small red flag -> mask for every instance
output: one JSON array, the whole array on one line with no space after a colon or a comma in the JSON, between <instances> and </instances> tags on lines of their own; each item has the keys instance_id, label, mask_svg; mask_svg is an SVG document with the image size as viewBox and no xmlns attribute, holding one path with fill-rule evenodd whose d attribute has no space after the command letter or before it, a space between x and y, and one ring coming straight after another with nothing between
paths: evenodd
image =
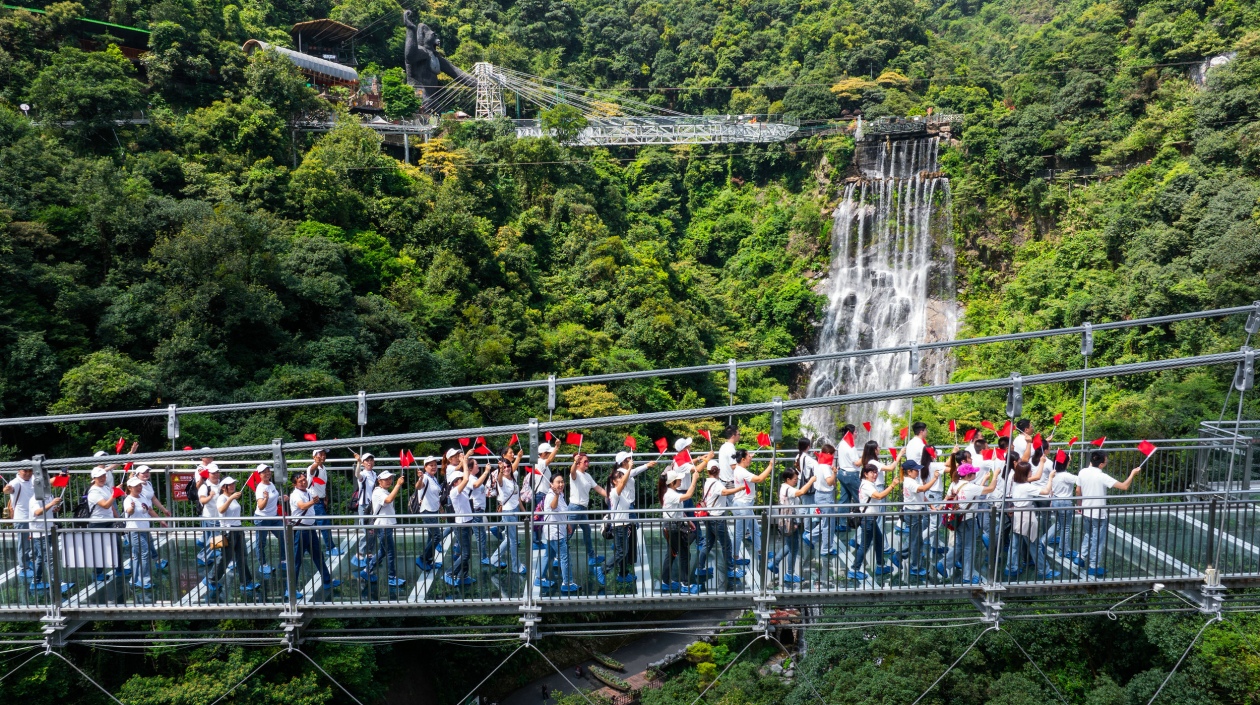
<instances>
[{"instance_id":1,"label":"small red flag","mask_svg":"<svg viewBox=\"0 0 1260 705\"><path fill-rule=\"evenodd\" d=\"M304 440L307 441L313 442L318 440L317 434L313 433L307 433L303 435Z\"/></svg>"},{"instance_id":2,"label":"small red flag","mask_svg":"<svg viewBox=\"0 0 1260 705\"><path fill-rule=\"evenodd\" d=\"M1012 422L1008 419L1004 424L998 434L999 437L1009 437L1011 433L1012 429Z\"/></svg>"},{"instance_id":3,"label":"small red flag","mask_svg":"<svg viewBox=\"0 0 1260 705\"><path fill-rule=\"evenodd\" d=\"M119 454L122 450L125 445L126 441L125 437L120 437L115 445L115 454Z\"/></svg>"},{"instance_id":4,"label":"small red flag","mask_svg":"<svg viewBox=\"0 0 1260 705\"><path fill-rule=\"evenodd\" d=\"M1068 442L1068 446L1069 448L1075 443L1079 441L1079 437L1077 436L1073 436Z\"/></svg>"},{"instance_id":5,"label":"small red flag","mask_svg":"<svg viewBox=\"0 0 1260 705\"><path fill-rule=\"evenodd\" d=\"M251 491L256 491L257 485L261 479L260 475L257 471L253 471L247 480L246 485Z\"/></svg>"},{"instance_id":6,"label":"small red flag","mask_svg":"<svg viewBox=\"0 0 1260 705\"><path fill-rule=\"evenodd\" d=\"M1056 427L1060 423L1064 415L1063 413L1056 413L1053 418L1053 423Z\"/></svg>"},{"instance_id":7,"label":"small red flag","mask_svg":"<svg viewBox=\"0 0 1260 705\"><path fill-rule=\"evenodd\" d=\"M1056 452L1055 460L1056 464L1061 464L1066 463L1068 457L1066 452L1061 449Z\"/></svg>"},{"instance_id":8,"label":"small red flag","mask_svg":"<svg viewBox=\"0 0 1260 705\"><path fill-rule=\"evenodd\" d=\"M1044 443L1042 435L1039 433L1034 436L1032 440L1032 444L1034 449L1039 449L1043 447Z\"/></svg>"},{"instance_id":9,"label":"small red flag","mask_svg":"<svg viewBox=\"0 0 1260 705\"><path fill-rule=\"evenodd\" d=\"M400 450L399 460L401 468L405 470L409 465L407 457L408 451L405 449Z\"/></svg>"},{"instance_id":10,"label":"small red flag","mask_svg":"<svg viewBox=\"0 0 1260 705\"><path fill-rule=\"evenodd\" d=\"M932 446L925 446L925 450L926 452L932 460L936 460L937 454L936 449Z\"/></svg>"},{"instance_id":11,"label":"small red flag","mask_svg":"<svg viewBox=\"0 0 1260 705\"><path fill-rule=\"evenodd\" d=\"M852 432L846 432L846 433L842 441L847 444L851 447L855 447L855 438Z\"/></svg>"},{"instance_id":12,"label":"small red flag","mask_svg":"<svg viewBox=\"0 0 1260 705\"><path fill-rule=\"evenodd\" d=\"M202 469L199 473L201 479L208 479L210 472L206 469Z\"/></svg>"},{"instance_id":13,"label":"small red flag","mask_svg":"<svg viewBox=\"0 0 1260 705\"><path fill-rule=\"evenodd\" d=\"M655 441L655 445L659 452L663 454L667 450L668 446L668 442L666 438L662 437Z\"/></svg>"},{"instance_id":14,"label":"small red flag","mask_svg":"<svg viewBox=\"0 0 1260 705\"><path fill-rule=\"evenodd\" d=\"M999 460L1005 461L1007 457L1007 453L1006 449L998 448L996 451L996 458Z\"/></svg>"},{"instance_id":15,"label":"small red flag","mask_svg":"<svg viewBox=\"0 0 1260 705\"><path fill-rule=\"evenodd\" d=\"M546 431L548 432L545 432L545 437L546 441L550 443L554 441L554 437L552 433L550 431Z\"/></svg>"},{"instance_id":16,"label":"small red flag","mask_svg":"<svg viewBox=\"0 0 1260 705\"><path fill-rule=\"evenodd\" d=\"M51 479L50 483L53 487L64 488L68 486L70 477L69 475L63 473L55 476Z\"/></svg>"},{"instance_id":17,"label":"small red flag","mask_svg":"<svg viewBox=\"0 0 1260 705\"><path fill-rule=\"evenodd\" d=\"M953 434L957 432L956 420L952 419L948 423L949 433Z\"/></svg>"},{"instance_id":18,"label":"small red flag","mask_svg":"<svg viewBox=\"0 0 1260 705\"><path fill-rule=\"evenodd\" d=\"M1093 440L1089 442L1096 447L1101 448L1106 441L1106 435Z\"/></svg>"},{"instance_id":19,"label":"small red flag","mask_svg":"<svg viewBox=\"0 0 1260 705\"><path fill-rule=\"evenodd\" d=\"M826 465L830 466L833 462L834 458L834 454L820 453L817 457L817 462L822 465Z\"/></svg>"},{"instance_id":20,"label":"small red flag","mask_svg":"<svg viewBox=\"0 0 1260 705\"><path fill-rule=\"evenodd\" d=\"M893 461L896 461L898 456L898 450L895 448L890 448L889 450Z\"/></svg>"},{"instance_id":21,"label":"small red flag","mask_svg":"<svg viewBox=\"0 0 1260 705\"><path fill-rule=\"evenodd\" d=\"M517 434L513 434L509 440L509 446L518 444L519 439Z\"/></svg>"},{"instance_id":22,"label":"small red flag","mask_svg":"<svg viewBox=\"0 0 1260 705\"><path fill-rule=\"evenodd\" d=\"M415 459L413 453L408 449L406 452L406 461L408 466L415 464Z\"/></svg>"},{"instance_id":23,"label":"small red flag","mask_svg":"<svg viewBox=\"0 0 1260 705\"><path fill-rule=\"evenodd\" d=\"M964 435L964 441L969 443L972 442L976 435L977 430L973 428L966 431Z\"/></svg>"},{"instance_id":24,"label":"small red flag","mask_svg":"<svg viewBox=\"0 0 1260 705\"><path fill-rule=\"evenodd\" d=\"M903 441L907 440L909 429L908 427L902 427L899 432L900 438Z\"/></svg>"},{"instance_id":25,"label":"small red flag","mask_svg":"<svg viewBox=\"0 0 1260 705\"><path fill-rule=\"evenodd\" d=\"M772 440L768 433L762 432L757 435L757 441L759 447L768 447L772 445Z\"/></svg>"},{"instance_id":26,"label":"small red flag","mask_svg":"<svg viewBox=\"0 0 1260 705\"><path fill-rule=\"evenodd\" d=\"M322 478L318 476L314 476L311 480L312 484L319 485L325 485L326 483Z\"/></svg>"},{"instance_id":27,"label":"small red flag","mask_svg":"<svg viewBox=\"0 0 1260 705\"><path fill-rule=\"evenodd\" d=\"M581 445L583 438L581 434L574 432L568 432L566 435L565 443L576 446Z\"/></svg>"},{"instance_id":28,"label":"small red flag","mask_svg":"<svg viewBox=\"0 0 1260 705\"><path fill-rule=\"evenodd\" d=\"M129 462L125 463L123 468L124 472L130 471L135 463L129 461Z\"/></svg>"},{"instance_id":29,"label":"small red flag","mask_svg":"<svg viewBox=\"0 0 1260 705\"><path fill-rule=\"evenodd\" d=\"M676 454L673 459L674 464L680 467L683 465L691 462L691 457L687 449L684 449Z\"/></svg>"},{"instance_id":30,"label":"small red flag","mask_svg":"<svg viewBox=\"0 0 1260 705\"><path fill-rule=\"evenodd\" d=\"M633 451L637 450L637 442L635 438L631 435L627 435L623 442L625 446L629 448Z\"/></svg>"},{"instance_id":31,"label":"small red flag","mask_svg":"<svg viewBox=\"0 0 1260 705\"><path fill-rule=\"evenodd\" d=\"M1149 457L1157 448L1155 445L1146 440L1142 440L1137 447L1140 452Z\"/></svg>"},{"instance_id":32,"label":"small red flag","mask_svg":"<svg viewBox=\"0 0 1260 705\"><path fill-rule=\"evenodd\" d=\"M868 434L871 430L872 426L871 422L867 421L862 422L862 424Z\"/></svg>"},{"instance_id":33,"label":"small red flag","mask_svg":"<svg viewBox=\"0 0 1260 705\"><path fill-rule=\"evenodd\" d=\"M125 493L121 487L114 486L113 491L112 497L116 499L123 497Z\"/></svg>"},{"instance_id":34,"label":"small red flag","mask_svg":"<svg viewBox=\"0 0 1260 705\"><path fill-rule=\"evenodd\" d=\"M524 468L527 473L535 475L541 475L542 473L536 467L532 466L525 466Z\"/></svg>"},{"instance_id":35,"label":"small red flag","mask_svg":"<svg viewBox=\"0 0 1260 705\"><path fill-rule=\"evenodd\" d=\"M191 446L187 446L183 447L184 452L185 451L189 451L193 450L193 447Z\"/></svg>"},{"instance_id":36,"label":"small red flag","mask_svg":"<svg viewBox=\"0 0 1260 705\"><path fill-rule=\"evenodd\" d=\"M475 440L475 445L485 445L485 438L481 436L478 436Z\"/></svg>"},{"instance_id":37,"label":"small red flag","mask_svg":"<svg viewBox=\"0 0 1260 705\"><path fill-rule=\"evenodd\" d=\"M697 432L698 435L702 437L707 441L711 442L711 434L709 430L703 429L699 429Z\"/></svg>"},{"instance_id":38,"label":"small red flag","mask_svg":"<svg viewBox=\"0 0 1260 705\"><path fill-rule=\"evenodd\" d=\"M479 445L472 450L473 454L476 455L486 456L491 455L491 451L484 445Z\"/></svg>"},{"instance_id":39,"label":"small red flag","mask_svg":"<svg viewBox=\"0 0 1260 705\"><path fill-rule=\"evenodd\" d=\"M466 437L462 438L458 438L458 442L461 448L466 446L470 444L470 439ZM550 435L547 439L550 440Z\"/></svg>"},{"instance_id":40,"label":"small red flag","mask_svg":"<svg viewBox=\"0 0 1260 705\"><path fill-rule=\"evenodd\" d=\"M997 432L996 428L992 421L984 420L979 423L984 428L990 430L996 434Z\"/></svg>"},{"instance_id":41,"label":"small red flag","mask_svg":"<svg viewBox=\"0 0 1260 705\"><path fill-rule=\"evenodd\" d=\"M986 449L982 451L982 459L988 461L993 460L994 456L994 449Z\"/></svg>"}]
</instances>

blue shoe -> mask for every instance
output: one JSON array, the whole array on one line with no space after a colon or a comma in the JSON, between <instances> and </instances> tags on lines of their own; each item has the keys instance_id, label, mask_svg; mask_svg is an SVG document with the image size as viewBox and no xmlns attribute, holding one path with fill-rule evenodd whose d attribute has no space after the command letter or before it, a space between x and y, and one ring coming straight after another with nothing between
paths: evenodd
<instances>
[{"instance_id":1,"label":"blue shoe","mask_svg":"<svg viewBox=\"0 0 1260 705\"><path fill-rule=\"evenodd\" d=\"M1060 556L1066 559L1070 559L1074 560L1079 558L1079 552L1075 551L1068 551L1060 553Z\"/></svg>"},{"instance_id":2,"label":"blue shoe","mask_svg":"<svg viewBox=\"0 0 1260 705\"><path fill-rule=\"evenodd\" d=\"M594 567L594 573L596 581L600 586L606 585L606 577L604 567L598 565Z\"/></svg>"},{"instance_id":3,"label":"blue shoe","mask_svg":"<svg viewBox=\"0 0 1260 705\"><path fill-rule=\"evenodd\" d=\"M896 526L893 530L897 533L905 534L909 534L910 532L909 528L904 526Z\"/></svg>"},{"instance_id":4,"label":"blue shoe","mask_svg":"<svg viewBox=\"0 0 1260 705\"><path fill-rule=\"evenodd\" d=\"M591 567L602 565L605 561L605 556L596 556L588 559L588 566L593 566Z\"/></svg>"},{"instance_id":5,"label":"blue shoe","mask_svg":"<svg viewBox=\"0 0 1260 705\"><path fill-rule=\"evenodd\" d=\"M334 579L329 583L324 585L323 589L327 591L339 587L343 582L339 579Z\"/></svg>"},{"instance_id":6,"label":"blue shoe","mask_svg":"<svg viewBox=\"0 0 1260 705\"><path fill-rule=\"evenodd\" d=\"M546 579L539 578L534 581L535 586L546 588L550 588L555 585L554 581Z\"/></svg>"},{"instance_id":7,"label":"blue shoe","mask_svg":"<svg viewBox=\"0 0 1260 705\"><path fill-rule=\"evenodd\" d=\"M487 557L483 557L480 561L481 565L487 566L491 566L492 564L489 558Z\"/></svg>"},{"instance_id":8,"label":"blue shoe","mask_svg":"<svg viewBox=\"0 0 1260 705\"><path fill-rule=\"evenodd\" d=\"M939 561L935 563L935 568L938 574L942 576L946 576L947 574L945 570L943 561Z\"/></svg>"},{"instance_id":9,"label":"blue shoe","mask_svg":"<svg viewBox=\"0 0 1260 705\"><path fill-rule=\"evenodd\" d=\"M580 587L575 583L570 582L561 585L560 590L561 593L571 593L579 591Z\"/></svg>"},{"instance_id":10,"label":"blue shoe","mask_svg":"<svg viewBox=\"0 0 1260 705\"><path fill-rule=\"evenodd\" d=\"M544 550L545 546L543 543L535 541L533 544L533 550Z\"/></svg>"},{"instance_id":11,"label":"blue shoe","mask_svg":"<svg viewBox=\"0 0 1260 705\"><path fill-rule=\"evenodd\" d=\"M1017 577L1022 574L1022 569L1012 569L1008 568L1003 570L1004 577L1013 578Z\"/></svg>"},{"instance_id":12,"label":"blue shoe","mask_svg":"<svg viewBox=\"0 0 1260 705\"><path fill-rule=\"evenodd\" d=\"M773 573L778 574L778 566L772 562L768 564L767 569L769 573Z\"/></svg>"},{"instance_id":13,"label":"blue shoe","mask_svg":"<svg viewBox=\"0 0 1260 705\"><path fill-rule=\"evenodd\" d=\"M443 581L448 585L452 586L456 586L459 584L448 574L443 574ZM534 582L538 585L538 580Z\"/></svg>"},{"instance_id":14,"label":"blue shoe","mask_svg":"<svg viewBox=\"0 0 1260 705\"><path fill-rule=\"evenodd\" d=\"M300 600L304 598L304 593L299 591L296 596L296 600ZM285 600L289 600L289 592L286 590L281 597Z\"/></svg>"},{"instance_id":15,"label":"blue shoe","mask_svg":"<svg viewBox=\"0 0 1260 705\"><path fill-rule=\"evenodd\" d=\"M527 574L527 568L524 566L522 566L518 568L517 572L518 574L523 576Z\"/></svg>"},{"instance_id":16,"label":"blue shoe","mask_svg":"<svg viewBox=\"0 0 1260 705\"><path fill-rule=\"evenodd\" d=\"M849 570L846 575L849 580L860 581L864 581L867 576L862 572L853 570Z\"/></svg>"},{"instance_id":17,"label":"blue shoe","mask_svg":"<svg viewBox=\"0 0 1260 705\"><path fill-rule=\"evenodd\" d=\"M734 564L738 566L746 566L751 564L751 560L747 558L740 558L733 561Z\"/></svg>"},{"instance_id":18,"label":"blue shoe","mask_svg":"<svg viewBox=\"0 0 1260 705\"><path fill-rule=\"evenodd\" d=\"M212 595L217 592L219 588L218 584L209 580L209 578L206 578L200 583L205 587L207 594Z\"/></svg>"},{"instance_id":19,"label":"blue shoe","mask_svg":"<svg viewBox=\"0 0 1260 705\"><path fill-rule=\"evenodd\" d=\"M94 581L100 583L107 582L109 579L109 575L105 573L94 574Z\"/></svg>"},{"instance_id":20,"label":"blue shoe","mask_svg":"<svg viewBox=\"0 0 1260 705\"><path fill-rule=\"evenodd\" d=\"M743 568L730 571L726 574L729 579L741 579L746 576L746 572Z\"/></svg>"},{"instance_id":21,"label":"blue shoe","mask_svg":"<svg viewBox=\"0 0 1260 705\"><path fill-rule=\"evenodd\" d=\"M1095 569L1095 575L1100 578L1106 576L1106 571L1105 567L1099 567Z\"/></svg>"},{"instance_id":22,"label":"blue shoe","mask_svg":"<svg viewBox=\"0 0 1260 705\"><path fill-rule=\"evenodd\" d=\"M836 556L838 556L838 549L831 549L831 550L827 552L827 555L835 557Z\"/></svg>"},{"instance_id":23,"label":"blue shoe","mask_svg":"<svg viewBox=\"0 0 1260 705\"><path fill-rule=\"evenodd\" d=\"M366 569L358 571L358 577L362 580L366 581L375 582L378 580L378 576L374 573L369 573Z\"/></svg>"},{"instance_id":24,"label":"blue shoe","mask_svg":"<svg viewBox=\"0 0 1260 705\"><path fill-rule=\"evenodd\" d=\"M697 568L694 572L694 576L700 580L704 580L707 576L707 570L703 568Z\"/></svg>"},{"instance_id":25,"label":"blue shoe","mask_svg":"<svg viewBox=\"0 0 1260 705\"><path fill-rule=\"evenodd\" d=\"M680 582L676 581L671 581L669 585L670 591L676 592L681 590L682 586Z\"/></svg>"},{"instance_id":26,"label":"blue shoe","mask_svg":"<svg viewBox=\"0 0 1260 705\"><path fill-rule=\"evenodd\" d=\"M435 570L441 570L443 567L443 563L439 561L432 564L432 568Z\"/></svg>"},{"instance_id":27,"label":"blue shoe","mask_svg":"<svg viewBox=\"0 0 1260 705\"><path fill-rule=\"evenodd\" d=\"M856 539L852 538L848 540L847 545L851 548L856 548L857 546Z\"/></svg>"},{"instance_id":28,"label":"blue shoe","mask_svg":"<svg viewBox=\"0 0 1260 705\"><path fill-rule=\"evenodd\" d=\"M701 585L694 583L689 586L689 591L688 589L689 594L694 595L699 595Z\"/></svg>"},{"instance_id":29,"label":"blue shoe","mask_svg":"<svg viewBox=\"0 0 1260 705\"><path fill-rule=\"evenodd\" d=\"M34 578L34 571L30 569L20 569L17 573L17 577L22 578Z\"/></svg>"},{"instance_id":30,"label":"blue shoe","mask_svg":"<svg viewBox=\"0 0 1260 705\"><path fill-rule=\"evenodd\" d=\"M148 582L140 585L138 587L143 590L151 590L155 588L152 582Z\"/></svg>"},{"instance_id":31,"label":"blue shoe","mask_svg":"<svg viewBox=\"0 0 1260 705\"><path fill-rule=\"evenodd\" d=\"M659 588L661 593L667 593L670 591L670 587L669 583L661 582Z\"/></svg>"},{"instance_id":32,"label":"blue shoe","mask_svg":"<svg viewBox=\"0 0 1260 705\"><path fill-rule=\"evenodd\" d=\"M848 527L847 523L840 523L835 529L835 531L840 532L845 532L849 531L849 527Z\"/></svg>"},{"instance_id":33,"label":"blue shoe","mask_svg":"<svg viewBox=\"0 0 1260 705\"><path fill-rule=\"evenodd\" d=\"M328 556L339 556L343 554L340 548L335 546L328 549Z\"/></svg>"},{"instance_id":34,"label":"blue shoe","mask_svg":"<svg viewBox=\"0 0 1260 705\"><path fill-rule=\"evenodd\" d=\"M890 556L890 560L894 566L901 569L901 560L900 556L894 553Z\"/></svg>"},{"instance_id":35,"label":"blue shoe","mask_svg":"<svg viewBox=\"0 0 1260 705\"><path fill-rule=\"evenodd\" d=\"M1087 571L1087 576L1095 577L1097 576L1096 569L1094 568L1088 568Z\"/></svg>"},{"instance_id":36,"label":"blue shoe","mask_svg":"<svg viewBox=\"0 0 1260 705\"><path fill-rule=\"evenodd\" d=\"M1078 554L1073 559L1074 564L1081 567L1085 567L1086 564L1083 558Z\"/></svg>"},{"instance_id":37,"label":"blue shoe","mask_svg":"<svg viewBox=\"0 0 1260 705\"><path fill-rule=\"evenodd\" d=\"M808 535L803 535L802 539L805 545L809 546L811 548L813 547L813 543Z\"/></svg>"},{"instance_id":38,"label":"blue shoe","mask_svg":"<svg viewBox=\"0 0 1260 705\"><path fill-rule=\"evenodd\" d=\"M462 579L461 584L463 586L469 586L473 585L476 581L476 579L471 577L466 577Z\"/></svg>"},{"instance_id":39,"label":"blue shoe","mask_svg":"<svg viewBox=\"0 0 1260 705\"><path fill-rule=\"evenodd\" d=\"M390 577L387 584L391 587L403 587L407 582L403 579L396 577Z\"/></svg>"},{"instance_id":40,"label":"blue shoe","mask_svg":"<svg viewBox=\"0 0 1260 705\"><path fill-rule=\"evenodd\" d=\"M168 569L169 564L168 560L164 559L160 559L156 564L156 566L159 571Z\"/></svg>"},{"instance_id":41,"label":"blue shoe","mask_svg":"<svg viewBox=\"0 0 1260 705\"><path fill-rule=\"evenodd\" d=\"M933 549L933 554L942 556L948 554L948 547L942 546L938 546Z\"/></svg>"},{"instance_id":42,"label":"blue shoe","mask_svg":"<svg viewBox=\"0 0 1260 705\"><path fill-rule=\"evenodd\" d=\"M557 558L553 558L551 566L554 568L560 568L560 563L558 557Z\"/></svg>"},{"instance_id":43,"label":"blue shoe","mask_svg":"<svg viewBox=\"0 0 1260 705\"><path fill-rule=\"evenodd\" d=\"M1061 571L1053 570L1049 570L1044 573L1040 573L1036 576L1040 579L1045 580L1049 580L1057 578L1061 576Z\"/></svg>"},{"instance_id":44,"label":"blue shoe","mask_svg":"<svg viewBox=\"0 0 1260 705\"><path fill-rule=\"evenodd\" d=\"M632 583L637 579L635 575L631 574L627 574L629 575L621 576L619 575L615 577L615 582L620 583Z\"/></svg>"},{"instance_id":45,"label":"blue shoe","mask_svg":"<svg viewBox=\"0 0 1260 705\"><path fill-rule=\"evenodd\" d=\"M1056 536L1046 540L1046 545L1056 546L1060 544L1060 537Z\"/></svg>"},{"instance_id":46,"label":"blue shoe","mask_svg":"<svg viewBox=\"0 0 1260 705\"><path fill-rule=\"evenodd\" d=\"M880 565L875 568L873 572L875 576L885 575L893 573L894 571L893 567L891 566Z\"/></svg>"},{"instance_id":47,"label":"blue shoe","mask_svg":"<svg viewBox=\"0 0 1260 705\"><path fill-rule=\"evenodd\" d=\"M364 556L360 554L356 554L355 556L351 557L350 562L351 566L357 568L361 568L366 566L367 562Z\"/></svg>"},{"instance_id":48,"label":"blue shoe","mask_svg":"<svg viewBox=\"0 0 1260 705\"><path fill-rule=\"evenodd\" d=\"M980 576L974 576L970 581L963 581L968 582L973 585L979 585L983 582Z\"/></svg>"},{"instance_id":49,"label":"blue shoe","mask_svg":"<svg viewBox=\"0 0 1260 705\"><path fill-rule=\"evenodd\" d=\"M268 576L272 574L274 570L269 564L264 564L259 567L259 572L261 575Z\"/></svg>"},{"instance_id":50,"label":"blue shoe","mask_svg":"<svg viewBox=\"0 0 1260 705\"><path fill-rule=\"evenodd\" d=\"M499 562L492 565L496 568L498 569L502 569L507 568L507 563L502 561Z\"/></svg>"},{"instance_id":51,"label":"blue shoe","mask_svg":"<svg viewBox=\"0 0 1260 705\"><path fill-rule=\"evenodd\" d=\"M422 557L417 557L415 560L415 565L423 572L428 572L433 570L433 565L425 562Z\"/></svg>"},{"instance_id":52,"label":"blue shoe","mask_svg":"<svg viewBox=\"0 0 1260 705\"><path fill-rule=\"evenodd\" d=\"M247 584L239 586L242 592L249 592L257 589L261 586L260 583L252 582ZM145 589L151 588L153 586L149 585Z\"/></svg>"},{"instance_id":53,"label":"blue shoe","mask_svg":"<svg viewBox=\"0 0 1260 705\"><path fill-rule=\"evenodd\" d=\"M799 584L803 581L798 575L789 574L785 575L783 579L785 583Z\"/></svg>"},{"instance_id":54,"label":"blue shoe","mask_svg":"<svg viewBox=\"0 0 1260 705\"><path fill-rule=\"evenodd\" d=\"M60 592L63 594L69 591L74 587L75 583L71 582L62 582L60 588Z\"/></svg>"},{"instance_id":55,"label":"blue shoe","mask_svg":"<svg viewBox=\"0 0 1260 705\"><path fill-rule=\"evenodd\" d=\"M28 589L34 591L41 591L46 590L50 587L47 582L40 582L36 583L31 583Z\"/></svg>"},{"instance_id":56,"label":"blue shoe","mask_svg":"<svg viewBox=\"0 0 1260 705\"><path fill-rule=\"evenodd\" d=\"M439 542L435 547L435 551L438 553L442 553L444 549L442 544Z\"/></svg>"},{"instance_id":57,"label":"blue shoe","mask_svg":"<svg viewBox=\"0 0 1260 705\"><path fill-rule=\"evenodd\" d=\"M198 537L195 541L195 546L198 548L204 548L205 544L203 539L199 538Z\"/></svg>"}]
</instances>

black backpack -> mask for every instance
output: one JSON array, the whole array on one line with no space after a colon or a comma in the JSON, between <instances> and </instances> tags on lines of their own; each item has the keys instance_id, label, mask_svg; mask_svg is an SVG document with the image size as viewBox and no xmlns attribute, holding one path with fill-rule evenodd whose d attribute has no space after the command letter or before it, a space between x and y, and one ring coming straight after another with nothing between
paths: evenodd
<instances>
[{"instance_id":1,"label":"black backpack","mask_svg":"<svg viewBox=\"0 0 1260 705\"><path fill-rule=\"evenodd\" d=\"M196 482L196 478L194 473L194 477L186 485L184 489L185 491L185 495L188 501L193 501L194 498L198 498L198 488Z\"/></svg>"},{"instance_id":2,"label":"black backpack","mask_svg":"<svg viewBox=\"0 0 1260 705\"><path fill-rule=\"evenodd\" d=\"M79 500L74 509L73 516L77 519L86 519L91 517L91 510L86 495L82 495Z\"/></svg>"},{"instance_id":3,"label":"black backpack","mask_svg":"<svg viewBox=\"0 0 1260 705\"><path fill-rule=\"evenodd\" d=\"M439 505L443 511L449 512L453 512L453 507L450 501L451 483L442 483L442 487L439 499Z\"/></svg>"}]
</instances>

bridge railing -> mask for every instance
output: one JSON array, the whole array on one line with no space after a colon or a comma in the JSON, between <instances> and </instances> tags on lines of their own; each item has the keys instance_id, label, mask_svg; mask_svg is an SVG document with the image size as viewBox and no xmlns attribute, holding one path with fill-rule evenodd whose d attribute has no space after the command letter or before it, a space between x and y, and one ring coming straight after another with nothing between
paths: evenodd
<instances>
[{"instance_id":1,"label":"bridge railing","mask_svg":"<svg viewBox=\"0 0 1260 705\"><path fill-rule=\"evenodd\" d=\"M463 524L450 515L397 516L395 526L359 525L360 517L334 517L331 526L299 527L246 520L240 527L203 527L199 521L177 518L133 529L84 520L62 519L0 530L0 612L21 613L50 609L116 615L157 610L218 613L224 610L247 613L365 607L420 611L459 608L511 612L526 604L565 610L619 609L616 605L719 599L752 604L754 597L778 600L941 594L997 586L1005 590L1088 589L1160 582L1187 585L1203 581L1212 567L1227 585L1260 581L1260 515L1255 499L1228 501L1204 493L1198 502L1169 503L1151 495L1099 508L1081 506L1079 498L1021 509L996 501L964 507L888 504L838 506L821 515L817 507L734 507L725 515L669 514L659 509L636 510L628 520L593 511L561 516L484 513Z\"/></svg>"}]
</instances>

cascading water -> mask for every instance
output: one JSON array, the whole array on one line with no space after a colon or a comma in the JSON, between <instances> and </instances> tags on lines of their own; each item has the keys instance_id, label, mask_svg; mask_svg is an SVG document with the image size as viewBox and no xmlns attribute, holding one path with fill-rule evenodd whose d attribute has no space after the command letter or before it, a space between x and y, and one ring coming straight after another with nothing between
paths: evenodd
<instances>
[{"instance_id":1,"label":"cascading water","mask_svg":"<svg viewBox=\"0 0 1260 705\"><path fill-rule=\"evenodd\" d=\"M939 138L930 138L859 143L858 162L863 178L846 184L843 200L833 213L832 250L827 312L818 347L821 353L896 346L954 338L957 328L949 180L938 173ZM947 353L922 354L919 376L909 373L909 353L844 358L815 363L806 393L811 397L907 387L921 380L929 384L947 381L949 361ZM804 431L812 437L836 438L836 429L842 418L860 427L862 420L873 423L870 437L885 443L893 439L889 416L906 413L908 400L851 405L845 409L811 409L804 412L801 423Z\"/></svg>"}]
</instances>

